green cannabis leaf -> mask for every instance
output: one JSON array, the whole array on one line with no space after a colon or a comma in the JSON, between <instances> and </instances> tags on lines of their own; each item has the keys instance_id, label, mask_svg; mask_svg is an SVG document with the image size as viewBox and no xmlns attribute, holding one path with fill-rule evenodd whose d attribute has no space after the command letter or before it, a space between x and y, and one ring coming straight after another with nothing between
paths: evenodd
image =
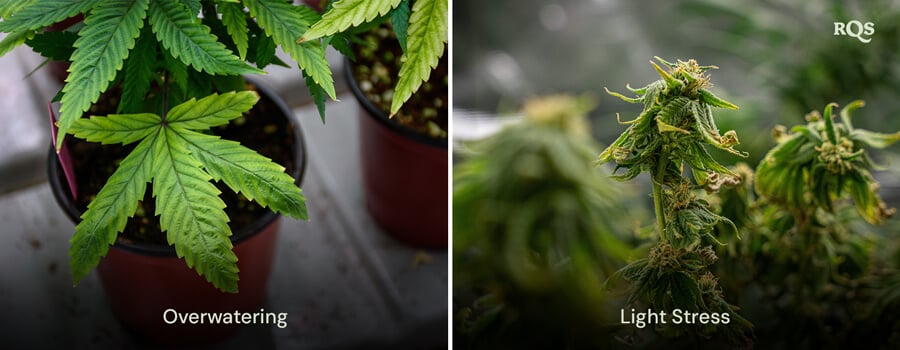
<instances>
[{"instance_id":1,"label":"green cannabis leaf","mask_svg":"<svg viewBox=\"0 0 900 350\"><path fill-rule=\"evenodd\" d=\"M159 129L153 151L154 180L153 193L159 213L161 230L167 233L167 240L170 245L174 245L178 256L184 258L188 266L193 268L216 287L227 292L237 292L238 271L237 258L233 251L230 239L231 231L227 224L228 218L224 211L225 204L218 196L220 191L209 181L212 177L201 169L202 165L189 151L181 141L188 138L183 131L174 126Z\"/></svg>"},{"instance_id":2,"label":"green cannabis leaf","mask_svg":"<svg viewBox=\"0 0 900 350\"><path fill-rule=\"evenodd\" d=\"M304 34L295 38L302 42L311 41L326 36L341 32L351 27L360 25L362 23L372 21L377 17L385 15L392 9L398 6L402 0L338 0L333 3L331 9L324 14L321 20L314 25Z\"/></svg>"},{"instance_id":3,"label":"green cannabis leaf","mask_svg":"<svg viewBox=\"0 0 900 350\"><path fill-rule=\"evenodd\" d=\"M248 48L254 57L252 58L257 64L257 66L263 67L272 63L277 59L276 54L276 45L273 39L265 34L252 37Z\"/></svg>"},{"instance_id":4,"label":"green cannabis leaf","mask_svg":"<svg viewBox=\"0 0 900 350\"><path fill-rule=\"evenodd\" d=\"M188 85L190 81L189 74L189 68L179 60L173 57L171 51L163 49L160 45L160 49L162 56L162 65L165 70L163 75L167 72L170 77L172 85L177 89L176 91L186 96L188 93ZM198 90L197 93L205 93Z\"/></svg>"},{"instance_id":5,"label":"green cannabis leaf","mask_svg":"<svg viewBox=\"0 0 900 350\"><path fill-rule=\"evenodd\" d=\"M276 44L280 45L299 65L305 75L312 78L313 85L307 78L309 90L314 96L321 88L332 100L337 99L332 75L327 61L325 57L325 50L321 43L314 41L298 43L296 39L307 33L311 23L306 16L312 10L293 6L282 1L276 0L245 0L244 4L249 10L251 14L265 30L266 34L272 38ZM320 116L324 119L324 103L316 102L320 112Z\"/></svg>"},{"instance_id":6,"label":"green cannabis leaf","mask_svg":"<svg viewBox=\"0 0 900 350\"><path fill-rule=\"evenodd\" d=\"M23 8L27 7L33 4L37 0L0 0L0 18L7 19L13 14L19 11Z\"/></svg>"},{"instance_id":7,"label":"green cannabis leaf","mask_svg":"<svg viewBox=\"0 0 900 350\"><path fill-rule=\"evenodd\" d=\"M405 52L407 45L408 30L411 11L409 0L402 0L400 4L395 9L390 12L390 21L402 50Z\"/></svg>"},{"instance_id":8,"label":"green cannabis leaf","mask_svg":"<svg viewBox=\"0 0 900 350\"><path fill-rule=\"evenodd\" d=\"M448 23L448 0L420 0L415 2L412 8L407 36L407 44L401 59L403 63L399 73L399 80L396 85L391 107L391 115L395 115L404 104L429 76L431 72L437 65L440 58L443 54L448 35L447 31Z\"/></svg>"},{"instance_id":9,"label":"green cannabis leaf","mask_svg":"<svg viewBox=\"0 0 900 350\"><path fill-rule=\"evenodd\" d=\"M0 55L4 55L19 45L23 43L28 39L34 35L33 32L27 31L18 31L16 32L12 32L5 37L0 43Z\"/></svg>"},{"instance_id":10,"label":"green cannabis leaf","mask_svg":"<svg viewBox=\"0 0 900 350\"><path fill-rule=\"evenodd\" d=\"M874 165L863 147L886 148L900 139L900 132L888 134L853 128L850 116L852 111L864 105L863 101L856 100L840 112L841 123L836 123L832 111L836 104L832 103L825 107L824 116L817 111L812 112L806 116L807 124L794 126L789 132L784 126L777 126L774 133L778 145L768 152L757 168L756 191L770 201L786 207L802 218L808 218L819 208L834 212L834 202L848 194L853 200L861 216L870 224L879 224L892 215L896 210L887 207L877 193L878 186L871 174Z\"/></svg>"},{"instance_id":11,"label":"green cannabis leaf","mask_svg":"<svg viewBox=\"0 0 900 350\"><path fill-rule=\"evenodd\" d=\"M313 78L304 71L303 70L302 75L305 80L308 87L311 95L319 113L321 119L324 124L325 122L325 107L326 101L328 97L328 92L320 86L316 84Z\"/></svg>"},{"instance_id":12,"label":"green cannabis leaf","mask_svg":"<svg viewBox=\"0 0 900 350\"><path fill-rule=\"evenodd\" d=\"M297 42L309 42L323 37L334 36L325 39L326 43L343 33L350 28L379 18L391 20L395 32L403 50L402 65L398 74L399 79L395 87L390 109L390 116L395 115L406 101L414 94L429 77L431 72L437 65L444 52L448 36L448 0L420 0L413 3L410 10L410 2L405 0L340 0L333 3L331 8L304 34L298 37ZM341 40L337 40L335 47L340 50L343 44Z\"/></svg>"},{"instance_id":13,"label":"green cannabis leaf","mask_svg":"<svg viewBox=\"0 0 900 350\"><path fill-rule=\"evenodd\" d=\"M147 182L153 182L153 192L162 230L166 232L169 244L174 245L178 255L216 287L226 292L237 292L238 270L230 239L231 233L220 192L209 180L222 181L233 190L275 211L295 218L307 219L307 210L302 192L280 165L237 143L195 131L225 124L249 110L260 99L255 92L245 91L211 95L200 100L192 99L174 107L163 117L147 113L78 119L70 129L75 136L94 142L127 144L141 140L137 147L124 159L83 215L71 241L70 256L74 282L78 282L96 265L125 226L128 217L133 216L138 202L143 197Z\"/></svg>"},{"instance_id":14,"label":"green cannabis leaf","mask_svg":"<svg viewBox=\"0 0 900 350\"><path fill-rule=\"evenodd\" d=\"M26 44L31 47L34 51L51 60L69 61L71 56L74 51L74 43L78 37L76 33L65 31L57 31L53 32L47 32L35 35L33 38L26 40Z\"/></svg>"},{"instance_id":15,"label":"green cannabis leaf","mask_svg":"<svg viewBox=\"0 0 900 350\"><path fill-rule=\"evenodd\" d=\"M154 34L165 49L165 54L197 69L211 74L232 75L262 73L262 71L247 65L224 46L210 30L197 19L195 8L199 9L199 1L157 0L133 0L89 1L41 1L24 8L6 21L0 22L0 31L12 32L0 45L0 51L11 49L32 35L34 30L66 19L80 13L86 13L83 29L79 31L71 57L72 64L62 96L58 126L60 130L57 141L60 146L70 126L98 99L116 76L133 49L147 18ZM134 102L149 85L148 72L152 72L153 64L141 69L142 60L152 60L150 42L138 47L138 53L149 54L141 58L135 58L125 86L128 90L122 111L135 106ZM187 78L181 80L182 91L186 90ZM174 64L166 64L168 68L176 69Z\"/></svg>"},{"instance_id":16,"label":"green cannabis leaf","mask_svg":"<svg viewBox=\"0 0 900 350\"><path fill-rule=\"evenodd\" d=\"M146 184L152 179L152 150L159 132L154 133L150 129L149 138L145 139L125 158L94 199L88 206L88 210L81 216L81 221L76 227L76 232L70 241L71 245L69 251L73 280L76 283L89 273L99 262L101 257L106 255L109 245L114 244L117 234L124 229L128 218L136 211L138 202L143 196L146 190ZM126 117L125 124L132 119ZM109 141L116 141L113 137ZM139 129L139 125L134 126Z\"/></svg>"},{"instance_id":17,"label":"green cannabis leaf","mask_svg":"<svg viewBox=\"0 0 900 350\"><path fill-rule=\"evenodd\" d=\"M74 45L76 49L72 55L72 62L63 92L61 102L59 119L57 123L59 130L56 144L60 147L69 128L99 97L102 92L106 90L120 68L141 31L150 0L119 0L103 2L96 6L84 19L85 26L79 33L79 38ZM79 8L80 12L87 8Z\"/></svg>"},{"instance_id":18,"label":"green cannabis leaf","mask_svg":"<svg viewBox=\"0 0 900 350\"><path fill-rule=\"evenodd\" d=\"M245 59L249 43L247 22L246 15L243 11L243 7L236 3L229 3L219 1L218 8L222 13L222 21L235 44L237 48L239 57Z\"/></svg>"},{"instance_id":19,"label":"green cannabis leaf","mask_svg":"<svg viewBox=\"0 0 900 350\"><path fill-rule=\"evenodd\" d=\"M8 9L10 13L15 12L15 14L9 17L5 17L4 21L0 23L0 32L8 32L31 31L46 27L84 12L103 2L99 0L40 0L16 10L15 8L4 8L5 13Z\"/></svg>"},{"instance_id":20,"label":"green cannabis leaf","mask_svg":"<svg viewBox=\"0 0 900 350\"><path fill-rule=\"evenodd\" d=\"M122 92L121 101L117 111L122 114L125 111L138 111L151 87L151 83L154 78L154 74L159 63L157 61L157 46L156 42L151 35L141 35L135 44L135 46L129 54L129 58L124 63L124 72L122 84ZM143 32L149 31L146 27Z\"/></svg>"},{"instance_id":21,"label":"green cannabis leaf","mask_svg":"<svg viewBox=\"0 0 900 350\"><path fill-rule=\"evenodd\" d=\"M190 14L196 17L197 14L200 13L201 7L201 1L199 0L178 0L181 4L182 5L190 11Z\"/></svg>"},{"instance_id":22,"label":"green cannabis leaf","mask_svg":"<svg viewBox=\"0 0 900 350\"><path fill-rule=\"evenodd\" d=\"M174 0L155 0L151 3L149 20L151 27L162 45L172 53L173 57L177 58L185 64L193 67L200 71L205 71L211 74L230 75L253 74L262 74L262 71L247 65L217 40L216 36L210 33L211 29L198 21L196 15L187 9L180 3Z\"/></svg>"}]
</instances>

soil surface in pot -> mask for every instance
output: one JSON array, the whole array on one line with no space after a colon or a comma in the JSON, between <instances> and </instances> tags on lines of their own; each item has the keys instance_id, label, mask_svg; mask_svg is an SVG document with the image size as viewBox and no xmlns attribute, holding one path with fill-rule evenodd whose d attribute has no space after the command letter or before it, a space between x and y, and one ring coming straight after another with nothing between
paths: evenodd
<instances>
[{"instance_id":1,"label":"soil surface in pot","mask_svg":"<svg viewBox=\"0 0 900 350\"><path fill-rule=\"evenodd\" d=\"M398 76L402 54L402 50L393 30L385 24L358 35L364 44L354 45L355 60L352 67L354 78L359 83L360 89L372 103L386 115L389 115L392 99ZM446 138L448 125L448 95L447 56L446 51L430 76L394 116L392 120L425 135L437 138Z\"/></svg>"},{"instance_id":2,"label":"soil surface in pot","mask_svg":"<svg viewBox=\"0 0 900 350\"><path fill-rule=\"evenodd\" d=\"M266 95L260 93L260 100L249 112L225 125L211 129L212 133L225 139L237 141L284 166L290 175L296 170L294 147L295 142L294 130L277 105ZM68 140L79 192L76 205L82 213L115 170L118 164L136 146L137 142L126 146L118 145L104 145L70 137ZM155 215L155 201L152 197L152 184L148 184L144 199L139 204L135 215L129 219L124 231L118 235L118 241L168 245L165 235L160 229L159 217ZM230 219L229 225L233 234L257 220L269 210L233 191L222 182L215 182L217 188L222 192L220 196L226 205L225 211ZM116 113L117 98L110 98L118 89L112 89L109 94L103 96L89 111L90 115L103 116ZM248 89L256 90L252 85L248 84Z\"/></svg>"}]
</instances>

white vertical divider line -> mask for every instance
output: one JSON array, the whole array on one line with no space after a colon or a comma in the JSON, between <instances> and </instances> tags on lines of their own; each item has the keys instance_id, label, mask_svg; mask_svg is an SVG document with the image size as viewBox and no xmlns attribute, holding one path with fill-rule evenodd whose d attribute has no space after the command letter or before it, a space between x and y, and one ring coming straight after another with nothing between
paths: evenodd
<instances>
[{"instance_id":1,"label":"white vertical divider line","mask_svg":"<svg viewBox=\"0 0 900 350\"><path fill-rule=\"evenodd\" d=\"M448 102L446 108L448 108L448 155L447 159L448 167L447 181L448 201L448 242L447 246L448 254L447 312L448 342L448 349L453 349L453 317L454 317L452 300L453 296L453 150L453 115L452 113L454 104L453 93L453 87L454 83L453 74L453 25L453 0L449 0L448 9L448 41L446 54L448 55Z\"/></svg>"}]
</instances>

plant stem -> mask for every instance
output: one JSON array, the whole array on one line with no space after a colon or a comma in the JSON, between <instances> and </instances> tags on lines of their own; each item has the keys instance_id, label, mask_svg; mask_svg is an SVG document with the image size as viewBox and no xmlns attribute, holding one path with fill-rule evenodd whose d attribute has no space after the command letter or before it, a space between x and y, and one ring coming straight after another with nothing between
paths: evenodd
<instances>
[{"instance_id":1,"label":"plant stem","mask_svg":"<svg viewBox=\"0 0 900 350\"><path fill-rule=\"evenodd\" d=\"M668 156L667 152L662 152L659 157L656 173L652 175L653 196L657 225L659 233L660 241L666 242L666 236L664 235L665 219L665 214L663 208L663 201L662 184L664 180L665 171L668 161Z\"/></svg>"}]
</instances>

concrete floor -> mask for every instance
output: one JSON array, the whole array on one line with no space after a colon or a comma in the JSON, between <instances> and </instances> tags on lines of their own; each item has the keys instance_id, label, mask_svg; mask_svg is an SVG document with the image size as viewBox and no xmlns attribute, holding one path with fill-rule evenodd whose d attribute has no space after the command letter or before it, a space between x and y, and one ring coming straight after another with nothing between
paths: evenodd
<instances>
[{"instance_id":1,"label":"concrete floor","mask_svg":"<svg viewBox=\"0 0 900 350\"><path fill-rule=\"evenodd\" d=\"M274 326L246 326L234 336L208 348L243 349L446 348L448 317L448 258L446 250L425 251L403 245L381 232L364 208L358 156L357 104L344 86L339 56L331 56L341 102L329 102L327 125L323 125L310 102L298 70L273 68L263 81L274 88L289 102L304 130L309 158L303 188L310 208L310 222L282 219L272 276L269 281L265 310L288 313L288 327L281 329ZM163 347L145 343L124 331L111 312L95 272L73 289L66 250L75 226L58 207L47 185L44 164L49 141L45 104L60 87L42 69L23 81L23 77L42 61L25 47L0 58L0 171L0 348L11 349L93 348L154 349Z\"/></svg>"}]
</instances>

